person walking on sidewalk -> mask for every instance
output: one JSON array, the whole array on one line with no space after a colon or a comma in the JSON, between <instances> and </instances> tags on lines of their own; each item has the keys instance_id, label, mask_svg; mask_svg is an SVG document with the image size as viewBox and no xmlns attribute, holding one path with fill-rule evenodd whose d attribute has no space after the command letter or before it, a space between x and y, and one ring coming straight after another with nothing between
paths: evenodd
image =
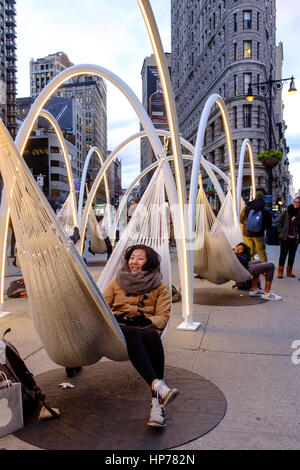
<instances>
[{"instance_id":1,"label":"person walking on sidewalk","mask_svg":"<svg viewBox=\"0 0 300 470\"><path fill-rule=\"evenodd\" d=\"M249 296L259 296L265 300L275 301L282 300L282 297L278 295L273 292L271 292L271 288L274 275L275 267L274 263L268 262L263 263L258 260L250 261L250 249L245 243L241 242L236 246L233 250L240 262L252 275L252 286L249 292ZM260 289L258 285L260 275L265 274L265 286L264 290Z\"/></svg>"},{"instance_id":2,"label":"person walking on sidewalk","mask_svg":"<svg viewBox=\"0 0 300 470\"><path fill-rule=\"evenodd\" d=\"M292 271L293 266L297 249L300 239L300 197L296 197L293 202L282 214L278 221L277 226L279 232L280 246L280 253L277 278L283 278L284 265L287 257L288 257L286 276L294 278L296 276Z\"/></svg>"},{"instance_id":3,"label":"person walking on sidewalk","mask_svg":"<svg viewBox=\"0 0 300 470\"><path fill-rule=\"evenodd\" d=\"M265 230L271 227L272 223L272 217L270 212L265 208L264 195L263 191L258 191L255 196L254 200L247 203L242 212L240 217L240 221L243 226L243 237L246 244L250 249L251 260L254 260L255 249L258 254L261 262L267 262L266 247L264 237ZM250 220L254 216L257 222L251 225Z\"/></svg>"}]
</instances>

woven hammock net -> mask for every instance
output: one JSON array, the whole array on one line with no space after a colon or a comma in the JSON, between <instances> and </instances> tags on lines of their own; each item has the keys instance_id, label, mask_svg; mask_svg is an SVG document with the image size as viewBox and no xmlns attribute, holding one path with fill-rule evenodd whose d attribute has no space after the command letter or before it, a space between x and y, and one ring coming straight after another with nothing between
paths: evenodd
<instances>
[{"instance_id":1,"label":"woven hammock net","mask_svg":"<svg viewBox=\"0 0 300 470\"><path fill-rule=\"evenodd\" d=\"M215 284L222 284L232 280L236 282L244 281L251 278L250 274L243 266L233 252L232 248L237 244L243 240L242 234L239 226L235 226L233 219L231 190L229 191L222 205L217 217L210 206L203 188L202 182L200 179L199 190L197 200L195 226L196 235L195 240L194 263L194 272L198 275Z\"/></svg>"},{"instance_id":2,"label":"woven hammock net","mask_svg":"<svg viewBox=\"0 0 300 470\"><path fill-rule=\"evenodd\" d=\"M50 358L58 364L67 367L81 366L95 363L103 356L119 361L128 360L126 344L124 337L105 300L101 294L81 257L72 243L67 238L49 204L33 177L2 122L0 122L0 167L15 233L20 264L29 298L30 308L35 328Z\"/></svg>"},{"instance_id":3,"label":"woven hammock net","mask_svg":"<svg viewBox=\"0 0 300 470\"><path fill-rule=\"evenodd\" d=\"M163 280L171 291L171 270L169 248L169 239L168 220L169 210L165 194L165 175L164 166L169 164L163 159L152 177L151 181L141 199L113 252L111 258L104 268L98 280L97 285L101 291L114 276L126 249L130 246L138 244L144 244L153 248L161 256L161 271L163 276Z\"/></svg>"},{"instance_id":4,"label":"woven hammock net","mask_svg":"<svg viewBox=\"0 0 300 470\"><path fill-rule=\"evenodd\" d=\"M103 217L101 221L102 222L98 222L96 216L92 207L90 208L89 213L88 229L89 235L90 245L93 252L98 254L102 254L107 252L107 247L105 241L104 241L107 236L110 238L112 232L113 220L115 216L113 209L110 204L106 204Z\"/></svg>"},{"instance_id":5,"label":"woven hammock net","mask_svg":"<svg viewBox=\"0 0 300 470\"><path fill-rule=\"evenodd\" d=\"M65 202L59 211L57 215L57 219L58 219L61 226L65 232L67 236L68 237L69 237L73 234L74 228L73 211L71 194L67 197Z\"/></svg>"}]
</instances>

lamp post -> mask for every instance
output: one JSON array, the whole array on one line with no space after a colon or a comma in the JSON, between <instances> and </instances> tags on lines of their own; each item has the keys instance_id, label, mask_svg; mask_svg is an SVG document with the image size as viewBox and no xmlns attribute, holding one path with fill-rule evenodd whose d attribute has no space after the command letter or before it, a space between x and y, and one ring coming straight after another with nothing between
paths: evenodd
<instances>
[{"instance_id":1,"label":"lamp post","mask_svg":"<svg viewBox=\"0 0 300 470\"><path fill-rule=\"evenodd\" d=\"M254 95L252 87L256 85L257 90L261 90L265 97L266 106L268 114L268 150L271 150L273 141L272 136L273 136L272 127L272 103L276 97L276 92L282 88L284 82L290 81L289 93L296 93L295 81L293 76L289 78L283 79L273 79L272 76L273 67L271 64L269 79L263 82L251 83L250 81L248 88L248 92L246 98L247 102L252 102L254 99ZM268 192L271 197L271 207L272 205L272 192L273 180L272 169L275 165L271 166L266 166L266 170L268 175ZM274 147L276 147L276 142L274 138Z\"/></svg>"}]
</instances>

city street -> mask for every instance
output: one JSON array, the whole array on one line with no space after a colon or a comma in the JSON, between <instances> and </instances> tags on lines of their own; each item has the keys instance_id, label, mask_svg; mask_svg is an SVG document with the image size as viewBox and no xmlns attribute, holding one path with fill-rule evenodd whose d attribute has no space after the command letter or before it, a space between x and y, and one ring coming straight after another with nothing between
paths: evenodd
<instances>
[{"instance_id":1,"label":"city street","mask_svg":"<svg viewBox=\"0 0 300 470\"><path fill-rule=\"evenodd\" d=\"M218 426L202 437L176 448L184 450L232 450L243 449L254 450L299 449L300 420L299 416L300 400L300 313L299 309L300 271L300 251L298 250L294 270L297 277L293 279L285 277L281 280L275 278L273 285L274 291L284 298L279 302L269 302L256 298L250 298L246 292L232 289L232 282L219 286L211 284L203 280L195 279L194 290L194 321L201 321L201 327L195 332L179 331L175 328L182 322L180 302L173 304L172 320L164 342L167 366L178 367L200 375L213 382L225 395L227 402L227 412ZM7 299L3 310L11 312L0 319L0 335L9 327L13 330L7 339L16 346L31 372L36 375L57 367L47 356L34 330L28 310L28 299ZM11 435L0 438L0 449L37 449ZM88 265L95 280L105 263L103 254L93 257L88 255ZM277 265L279 253L279 246L267 246L268 259ZM173 250L172 255L173 284L179 286L179 281L176 254ZM6 278L6 288L9 283L13 278Z\"/></svg>"}]
</instances>

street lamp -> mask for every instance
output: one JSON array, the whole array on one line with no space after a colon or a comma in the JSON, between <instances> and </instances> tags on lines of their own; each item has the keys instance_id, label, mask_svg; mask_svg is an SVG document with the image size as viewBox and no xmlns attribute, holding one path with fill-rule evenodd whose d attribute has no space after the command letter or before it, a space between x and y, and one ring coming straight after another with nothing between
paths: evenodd
<instances>
[{"instance_id":1,"label":"street lamp","mask_svg":"<svg viewBox=\"0 0 300 470\"><path fill-rule=\"evenodd\" d=\"M275 100L276 92L282 88L284 82L290 81L290 84L288 92L292 94L296 93L295 81L293 76L289 78L283 79L272 79L272 73L273 67L271 64L269 79L263 82L249 83L246 99L248 102L252 102L254 99L254 95L252 87L255 86L264 93L268 115L268 150L272 150L272 101ZM268 168L267 166L268 182L268 192L272 199L272 186L273 180L272 171L272 167ZM275 146L276 148L276 142L274 142Z\"/></svg>"}]
</instances>

